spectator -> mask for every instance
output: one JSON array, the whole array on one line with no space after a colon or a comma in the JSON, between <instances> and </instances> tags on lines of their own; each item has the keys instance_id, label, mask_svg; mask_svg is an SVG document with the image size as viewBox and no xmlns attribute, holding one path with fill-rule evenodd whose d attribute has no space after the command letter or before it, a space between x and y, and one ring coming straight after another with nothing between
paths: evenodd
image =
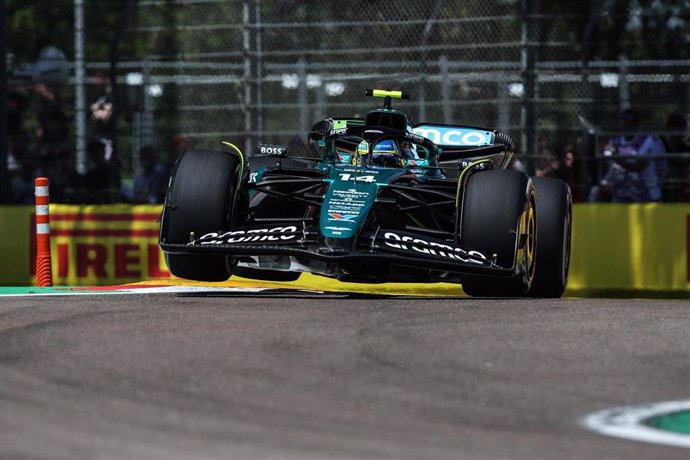
<instances>
[{"instance_id":1,"label":"spectator","mask_svg":"<svg viewBox=\"0 0 690 460\"><path fill-rule=\"evenodd\" d=\"M595 152L595 138L589 133L583 133L577 136L574 145L575 148L573 161L575 178L573 184L573 201L578 202L587 201L589 189L589 184L592 183L596 173L596 165L594 160Z\"/></svg>"},{"instance_id":2,"label":"spectator","mask_svg":"<svg viewBox=\"0 0 690 460\"><path fill-rule=\"evenodd\" d=\"M537 164L535 170L535 176L542 177L556 177L557 171L560 167L560 161L553 153L548 138L543 132L538 139Z\"/></svg>"},{"instance_id":3,"label":"spectator","mask_svg":"<svg viewBox=\"0 0 690 460\"><path fill-rule=\"evenodd\" d=\"M78 194L83 187L83 176L77 172L75 162L75 155L73 150L65 148L59 151L54 158L49 170L49 174L51 190L51 201L58 203L74 203L78 202L80 198Z\"/></svg>"},{"instance_id":4,"label":"spectator","mask_svg":"<svg viewBox=\"0 0 690 460\"><path fill-rule=\"evenodd\" d=\"M26 130L24 124L24 114L27 107L27 97L23 90L14 90L8 97L8 103L7 107L8 113L8 133L12 151L16 158L25 158L30 141L29 135Z\"/></svg>"},{"instance_id":5,"label":"spectator","mask_svg":"<svg viewBox=\"0 0 690 460\"><path fill-rule=\"evenodd\" d=\"M139 152L139 157L142 169L141 171L135 178L132 192L131 201L138 203L143 203L154 204L163 202L166 189L168 176L166 175L164 166L158 160L158 156L156 150L151 146L143 146Z\"/></svg>"},{"instance_id":6,"label":"spectator","mask_svg":"<svg viewBox=\"0 0 690 460\"><path fill-rule=\"evenodd\" d=\"M621 135L610 140L604 149L604 155L611 158L608 162L608 170L605 176L597 186L593 187L590 196L590 201L607 201L603 198L610 193L612 202L648 202L661 200L661 185L666 174L666 160L662 158L644 158L653 155L661 155L665 153L665 146L658 135L639 133L639 115L634 109L626 109L621 114L620 123Z\"/></svg>"},{"instance_id":7,"label":"spectator","mask_svg":"<svg viewBox=\"0 0 690 460\"><path fill-rule=\"evenodd\" d=\"M568 144L564 149L561 159L558 162L558 166L554 170L554 177L558 178L567 182L572 189L574 188L575 174L575 144Z\"/></svg>"},{"instance_id":8,"label":"spectator","mask_svg":"<svg viewBox=\"0 0 690 460\"><path fill-rule=\"evenodd\" d=\"M38 125L36 129L36 133L39 143L39 154L44 157L52 157L54 153L68 146L69 142L70 122L63 109L62 104L58 95L52 88L45 84L35 84L34 91L38 96L36 103L36 113L38 121Z\"/></svg>"},{"instance_id":9,"label":"spectator","mask_svg":"<svg viewBox=\"0 0 690 460\"><path fill-rule=\"evenodd\" d=\"M106 158L109 145L106 141L100 139L89 142L87 146L87 171L84 177L84 193L83 198L84 202L96 204L103 203L113 203L119 201L120 197L119 190L119 172L117 166Z\"/></svg>"},{"instance_id":10,"label":"spectator","mask_svg":"<svg viewBox=\"0 0 690 460\"><path fill-rule=\"evenodd\" d=\"M94 87L98 93L94 95L95 101L90 105L91 119L93 121L94 135L96 138L111 139L111 129L110 122L113 112L113 104L112 104L110 80L101 71L97 71L94 77L95 83Z\"/></svg>"},{"instance_id":11,"label":"spectator","mask_svg":"<svg viewBox=\"0 0 690 460\"><path fill-rule=\"evenodd\" d=\"M17 160L12 153L9 153L7 157L7 168L9 176L11 196L11 202L14 204L34 204L34 187L30 180L26 178L21 164Z\"/></svg>"},{"instance_id":12,"label":"spectator","mask_svg":"<svg viewBox=\"0 0 690 460\"><path fill-rule=\"evenodd\" d=\"M9 153L13 158L12 162L17 171L21 171L21 176L26 180L30 182L32 178L42 174L39 164L40 162L37 157L30 154L32 141L28 131L25 127L25 112L29 105L28 97L23 88L16 88L8 97L8 121Z\"/></svg>"}]
</instances>

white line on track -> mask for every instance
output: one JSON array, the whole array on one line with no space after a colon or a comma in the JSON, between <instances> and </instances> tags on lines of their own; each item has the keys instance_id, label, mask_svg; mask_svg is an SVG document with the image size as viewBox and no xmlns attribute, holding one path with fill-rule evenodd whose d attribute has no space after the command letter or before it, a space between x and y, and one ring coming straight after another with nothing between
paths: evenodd
<instances>
[{"instance_id":1,"label":"white line on track","mask_svg":"<svg viewBox=\"0 0 690 460\"><path fill-rule=\"evenodd\" d=\"M73 289L66 288L58 290L58 289L45 292L16 293L0 294L0 297L24 297L47 296L91 295L98 295L149 294L172 293L214 293L218 294L227 293L256 293L268 290L267 288L213 287L195 286L159 286L155 287L126 288L109 290L107 289Z\"/></svg>"},{"instance_id":2,"label":"white line on track","mask_svg":"<svg viewBox=\"0 0 690 460\"><path fill-rule=\"evenodd\" d=\"M620 407L601 411L586 416L581 422L585 427L601 434L633 440L680 447L690 448L690 435L661 430L643 424L642 421L655 416L690 410L690 400L680 400L678 401L668 401L644 405Z\"/></svg>"}]
</instances>

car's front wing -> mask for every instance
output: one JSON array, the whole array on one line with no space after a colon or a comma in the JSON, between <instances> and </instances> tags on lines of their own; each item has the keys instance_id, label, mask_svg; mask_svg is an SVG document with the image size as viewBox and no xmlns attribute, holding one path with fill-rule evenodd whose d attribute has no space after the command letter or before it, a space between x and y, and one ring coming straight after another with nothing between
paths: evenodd
<instances>
[{"instance_id":1,"label":"car's front wing","mask_svg":"<svg viewBox=\"0 0 690 460\"><path fill-rule=\"evenodd\" d=\"M397 230L381 228L373 232L362 232L351 248L346 248L329 238L320 238L318 228L309 226L305 223L242 228L223 232L208 233L185 244L171 244L162 239L160 245L162 250L168 253L195 254L216 254L230 256L286 256L308 259L328 263L381 262L423 269L493 276L510 276L515 274L515 267L501 267L495 263L493 254L484 254L463 248L444 240Z\"/></svg>"}]
</instances>

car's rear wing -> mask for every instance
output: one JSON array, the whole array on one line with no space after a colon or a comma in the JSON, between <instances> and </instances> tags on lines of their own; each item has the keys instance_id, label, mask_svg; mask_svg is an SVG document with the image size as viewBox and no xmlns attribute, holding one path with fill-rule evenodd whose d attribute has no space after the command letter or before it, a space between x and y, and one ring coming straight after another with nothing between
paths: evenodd
<instances>
[{"instance_id":1,"label":"car's rear wing","mask_svg":"<svg viewBox=\"0 0 690 460\"><path fill-rule=\"evenodd\" d=\"M462 160L463 164L485 158L490 159L498 167L512 157L513 144L508 135L480 127L422 123L413 127L413 132L430 140L436 144L441 151L439 161L441 165L449 165Z\"/></svg>"},{"instance_id":2,"label":"car's rear wing","mask_svg":"<svg viewBox=\"0 0 690 460\"><path fill-rule=\"evenodd\" d=\"M482 146L486 146L494 144L496 136L495 132L485 128L477 127L436 124L430 124L424 123L415 125L413 128L414 133L429 139L441 148L474 148Z\"/></svg>"}]
</instances>

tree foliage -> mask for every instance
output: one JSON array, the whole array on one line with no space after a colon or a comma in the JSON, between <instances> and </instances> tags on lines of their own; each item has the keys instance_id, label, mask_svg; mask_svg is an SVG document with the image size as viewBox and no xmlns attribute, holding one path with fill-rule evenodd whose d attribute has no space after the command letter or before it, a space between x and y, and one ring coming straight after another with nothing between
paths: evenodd
<instances>
[{"instance_id":1,"label":"tree foliage","mask_svg":"<svg viewBox=\"0 0 690 460\"><path fill-rule=\"evenodd\" d=\"M55 46L66 54L68 60L72 60L74 55L74 0L7 0L7 48L17 64L27 63L35 60L40 50L49 45ZM85 44L85 54L90 61L107 61L109 57L112 41L126 7L127 0L85 0L84 5L84 14L86 39ZM131 57L141 56L145 44L135 34L125 33L119 47L121 55ZM128 25L130 29L136 24L137 18L135 14Z\"/></svg>"},{"instance_id":2,"label":"tree foliage","mask_svg":"<svg viewBox=\"0 0 690 460\"><path fill-rule=\"evenodd\" d=\"M688 58L690 54L690 0L553 0L538 2L540 37L545 43L549 40L570 42L574 56L583 52L586 59L616 59L620 54L639 59L665 58L669 59ZM147 53L174 56L182 49L187 53L219 48L221 36L227 44L228 38L240 46L241 30L235 30L206 33L185 30L184 26L208 22L241 24L241 2L231 1L207 5L164 0L137 6L120 46L120 54L130 59L141 58ZM309 2L290 0L261 1L263 23L287 23L380 21L380 27L373 30L372 41L392 47L402 46L416 40L421 46L424 23L410 29L387 23L387 19L395 17L396 22L429 18L438 0L406 3L404 9L397 3L378 0L356 0L345 10L340 2ZM7 0L8 21L8 49L18 63L34 60L42 47L51 44L73 57L74 43L74 0ZM450 43L471 44L483 36L485 41L513 39L519 40L519 27L520 0L485 0L455 1L440 1L440 18L498 17L515 14L514 29L507 31L496 28L497 23L487 20L472 24L458 23L448 27L432 29L427 39L428 44ZM87 58L92 61L107 61L111 44L128 0L88 0L84 2ZM303 29L272 29L268 26L264 31L265 48L320 49L342 46L360 47L369 45L357 41L357 34L343 27ZM158 27L158 33L138 33L134 30L140 25ZM208 12L211 7L214 14L209 18Z\"/></svg>"}]
</instances>

